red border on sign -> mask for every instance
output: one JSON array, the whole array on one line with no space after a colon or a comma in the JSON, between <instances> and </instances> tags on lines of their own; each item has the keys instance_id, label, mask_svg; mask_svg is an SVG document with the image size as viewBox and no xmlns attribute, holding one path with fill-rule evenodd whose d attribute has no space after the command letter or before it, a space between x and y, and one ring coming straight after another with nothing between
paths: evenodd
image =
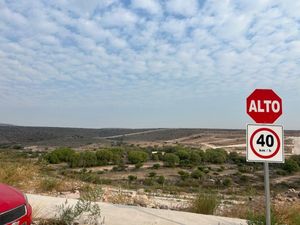
<instances>
[{"instance_id":1,"label":"red border on sign","mask_svg":"<svg viewBox=\"0 0 300 225\"><path fill-rule=\"evenodd\" d=\"M251 149L255 155L261 158L267 159L271 158L276 155L279 151L281 143L280 144L280 140L278 136L272 129L266 128L261 128L259 129L258 129L251 135L250 140L250 145ZM275 151L275 152L270 155L266 155L266 156L259 154L255 149L253 145L253 139L255 135L259 132L261 131L267 131L273 134L275 137L277 141L277 145L278 145Z\"/></svg>"}]
</instances>

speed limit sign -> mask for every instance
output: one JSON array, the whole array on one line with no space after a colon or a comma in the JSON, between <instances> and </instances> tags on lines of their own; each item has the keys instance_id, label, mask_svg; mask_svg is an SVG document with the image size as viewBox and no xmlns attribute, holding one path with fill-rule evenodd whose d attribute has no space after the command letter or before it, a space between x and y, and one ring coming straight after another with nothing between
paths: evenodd
<instances>
[{"instance_id":1,"label":"speed limit sign","mask_svg":"<svg viewBox=\"0 0 300 225\"><path fill-rule=\"evenodd\" d=\"M255 125L257 124L250 125L250 123L247 127L247 162L267 162L282 163L284 162L283 139L283 127L278 125Z\"/></svg>"}]
</instances>

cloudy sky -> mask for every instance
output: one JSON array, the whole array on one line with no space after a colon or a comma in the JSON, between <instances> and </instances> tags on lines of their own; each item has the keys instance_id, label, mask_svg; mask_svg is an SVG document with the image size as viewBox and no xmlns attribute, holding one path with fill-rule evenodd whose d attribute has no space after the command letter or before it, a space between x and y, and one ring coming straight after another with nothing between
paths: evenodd
<instances>
[{"instance_id":1,"label":"cloudy sky","mask_svg":"<svg viewBox=\"0 0 300 225\"><path fill-rule=\"evenodd\" d=\"M167 1L151 0L84 0L49 0L40 1L0 0L0 122L24 125L86 127L199 127L244 128L246 123L252 122L245 112L245 98L256 88L272 88L282 97L284 105L284 115L277 123L283 123L287 129L300 129L300 2L293 0L278 1L258 0L214 0L171 0Z\"/></svg>"}]
</instances>

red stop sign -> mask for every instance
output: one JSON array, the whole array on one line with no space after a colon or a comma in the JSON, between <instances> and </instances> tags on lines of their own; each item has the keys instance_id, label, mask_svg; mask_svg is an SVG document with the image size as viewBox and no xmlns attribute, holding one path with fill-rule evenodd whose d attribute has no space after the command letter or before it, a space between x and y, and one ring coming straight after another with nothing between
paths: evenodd
<instances>
[{"instance_id":1,"label":"red stop sign","mask_svg":"<svg viewBox=\"0 0 300 225\"><path fill-rule=\"evenodd\" d=\"M248 96L246 103L247 110L247 114L257 123L274 123L282 114L282 101L281 99L273 90L269 89L256 89L253 93Z\"/></svg>"}]
</instances>

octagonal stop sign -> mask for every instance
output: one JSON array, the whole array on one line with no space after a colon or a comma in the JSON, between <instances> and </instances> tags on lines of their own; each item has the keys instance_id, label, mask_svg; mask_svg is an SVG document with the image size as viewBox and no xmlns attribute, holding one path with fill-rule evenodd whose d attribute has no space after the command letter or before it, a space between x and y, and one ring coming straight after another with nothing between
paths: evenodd
<instances>
[{"instance_id":1,"label":"octagonal stop sign","mask_svg":"<svg viewBox=\"0 0 300 225\"><path fill-rule=\"evenodd\" d=\"M257 89L249 95L246 101L247 113L256 123L269 123L271 124L275 122L282 114L282 101L281 99L273 90L269 89Z\"/></svg>"}]
</instances>

